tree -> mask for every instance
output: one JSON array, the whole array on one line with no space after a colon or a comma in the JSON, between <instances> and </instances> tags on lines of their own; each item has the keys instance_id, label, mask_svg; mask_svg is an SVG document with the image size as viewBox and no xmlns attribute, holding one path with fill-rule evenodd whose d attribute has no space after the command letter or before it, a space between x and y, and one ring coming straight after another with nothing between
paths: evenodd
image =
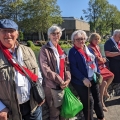
<instances>
[{"instance_id":1,"label":"tree","mask_svg":"<svg viewBox=\"0 0 120 120\"><path fill-rule=\"evenodd\" d=\"M61 12L59 6L55 3L57 3L57 0L15 0L13 3L13 0L1 0L0 3L0 8L3 14L0 14L0 17L3 18L8 18L12 19L18 23L19 27L22 31L24 30L26 32L37 32L42 33L46 32L49 27L53 24L60 24L62 21Z\"/></svg>"},{"instance_id":2,"label":"tree","mask_svg":"<svg viewBox=\"0 0 120 120\"><path fill-rule=\"evenodd\" d=\"M23 41L24 40L24 36L22 31L19 31L19 37L20 41Z\"/></svg>"},{"instance_id":3,"label":"tree","mask_svg":"<svg viewBox=\"0 0 120 120\"><path fill-rule=\"evenodd\" d=\"M85 17L88 21L89 20L90 23L92 23L91 30L94 31L95 31L97 27L100 20L100 18L104 12L107 4L108 4L107 0L90 0L88 4L89 6L90 7L86 10L83 10L84 14L86 14Z\"/></svg>"},{"instance_id":4,"label":"tree","mask_svg":"<svg viewBox=\"0 0 120 120\"><path fill-rule=\"evenodd\" d=\"M100 33L102 35L107 34L105 33L110 33L111 27L111 23L112 25L113 21L116 21L117 24L120 23L119 17L120 19L120 13L116 6L112 5L111 6L107 0L90 0L88 6L89 4L89 8L87 10L83 10L83 12L85 15L86 20L88 20L90 24L90 27L91 31L96 31Z\"/></svg>"},{"instance_id":5,"label":"tree","mask_svg":"<svg viewBox=\"0 0 120 120\"><path fill-rule=\"evenodd\" d=\"M33 32L37 31L42 33L47 31L48 28L53 24L60 24L62 21L60 9L58 5L56 4L56 0L29 0L24 6L23 10L26 12L23 13L23 17L20 25L21 25L22 28L24 28L24 30Z\"/></svg>"},{"instance_id":6,"label":"tree","mask_svg":"<svg viewBox=\"0 0 120 120\"><path fill-rule=\"evenodd\" d=\"M84 20L82 16L79 18L82 20Z\"/></svg>"},{"instance_id":7,"label":"tree","mask_svg":"<svg viewBox=\"0 0 120 120\"><path fill-rule=\"evenodd\" d=\"M23 11L22 10L23 6L22 8L23 2L23 0L15 0L14 2L11 0L1 0L0 3L0 7L2 15L1 18L7 18L12 19L17 22L18 22L20 18L20 13L21 15Z\"/></svg>"}]
</instances>

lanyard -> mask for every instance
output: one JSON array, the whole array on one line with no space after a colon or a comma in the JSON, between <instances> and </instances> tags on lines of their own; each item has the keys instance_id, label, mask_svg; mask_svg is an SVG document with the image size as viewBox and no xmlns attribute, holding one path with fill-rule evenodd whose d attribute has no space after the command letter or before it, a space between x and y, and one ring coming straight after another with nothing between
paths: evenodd
<instances>
[{"instance_id":1,"label":"lanyard","mask_svg":"<svg viewBox=\"0 0 120 120\"><path fill-rule=\"evenodd\" d=\"M115 45L118 50L119 52L120 50L117 44L113 38L111 38L111 39Z\"/></svg>"}]
</instances>

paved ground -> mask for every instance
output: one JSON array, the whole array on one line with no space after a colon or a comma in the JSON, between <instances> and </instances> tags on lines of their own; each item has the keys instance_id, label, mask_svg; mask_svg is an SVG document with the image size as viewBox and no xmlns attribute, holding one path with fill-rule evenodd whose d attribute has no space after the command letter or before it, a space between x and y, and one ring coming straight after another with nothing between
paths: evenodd
<instances>
[{"instance_id":1,"label":"paved ground","mask_svg":"<svg viewBox=\"0 0 120 120\"><path fill-rule=\"evenodd\" d=\"M105 102L107 109L108 107L108 112L104 112L105 116L105 120L120 120L120 96L116 96L118 97L114 97L106 101L106 104ZM96 117L95 120L97 120Z\"/></svg>"}]
</instances>

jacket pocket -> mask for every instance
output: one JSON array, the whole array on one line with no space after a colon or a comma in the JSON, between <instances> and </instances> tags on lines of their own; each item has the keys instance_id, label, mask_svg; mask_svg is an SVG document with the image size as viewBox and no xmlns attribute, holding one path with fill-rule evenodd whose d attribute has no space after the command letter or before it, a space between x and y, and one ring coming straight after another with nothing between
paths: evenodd
<instances>
[{"instance_id":1,"label":"jacket pocket","mask_svg":"<svg viewBox=\"0 0 120 120\"><path fill-rule=\"evenodd\" d=\"M30 56L26 57L28 58L24 58L24 60L23 60L25 65L28 69L32 69L37 67L37 65L36 60L35 62L33 58L30 58Z\"/></svg>"}]
</instances>

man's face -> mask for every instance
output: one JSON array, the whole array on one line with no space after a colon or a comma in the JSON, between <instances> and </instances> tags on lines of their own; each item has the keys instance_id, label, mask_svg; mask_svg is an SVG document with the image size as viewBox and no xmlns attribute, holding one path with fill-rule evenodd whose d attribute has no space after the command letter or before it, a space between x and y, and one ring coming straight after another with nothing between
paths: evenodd
<instances>
[{"instance_id":1,"label":"man's face","mask_svg":"<svg viewBox=\"0 0 120 120\"><path fill-rule=\"evenodd\" d=\"M3 45L9 49L12 48L14 48L16 40L18 37L18 31L13 29L1 29L0 27L0 40Z\"/></svg>"}]
</instances>

